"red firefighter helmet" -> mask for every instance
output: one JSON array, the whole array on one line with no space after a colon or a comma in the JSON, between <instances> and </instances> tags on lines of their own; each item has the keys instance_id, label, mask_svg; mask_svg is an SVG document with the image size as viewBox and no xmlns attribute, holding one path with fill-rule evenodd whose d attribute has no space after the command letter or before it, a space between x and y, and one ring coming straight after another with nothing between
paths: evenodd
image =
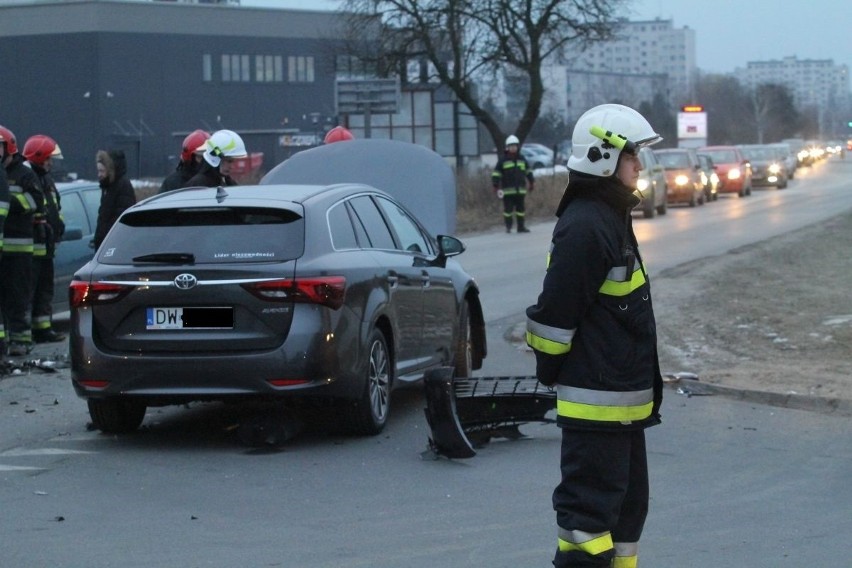
<instances>
[{"instance_id":1,"label":"red firefighter helmet","mask_svg":"<svg viewBox=\"0 0 852 568\"><path fill-rule=\"evenodd\" d=\"M61 150L57 143L49 136L39 134L30 137L25 144L23 150L24 158L31 163L42 167L48 159L52 157L57 158L62 158Z\"/></svg>"},{"instance_id":2,"label":"red firefighter helmet","mask_svg":"<svg viewBox=\"0 0 852 568\"><path fill-rule=\"evenodd\" d=\"M14 133L10 130L4 126L0 125L0 137L6 145L6 151L7 155L12 155L17 153L18 149Z\"/></svg>"},{"instance_id":3,"label":"red firefighter helmet","mask_svg":"<svg viewBox=\"0 0 852 568\"><path fill-rule=\"evenodd\" d=\"M353 134L347 129L341 126L337 126L329 130L324 139L324 143L326 144L343 141L354 140Z\"/></svg>"},{"instance_id":4,"label":"red firefighter helmet","mask_svg":"<svg viewBox=\"0 0 852 568\"><path fill-rule=\"evenodd\" d=\"M182 146L181 161L188 162L191 160L193 154L199 150L210 137L210 133L203 130L197 129L188 135L184 140Z\"/></svg>"}]
</instances>

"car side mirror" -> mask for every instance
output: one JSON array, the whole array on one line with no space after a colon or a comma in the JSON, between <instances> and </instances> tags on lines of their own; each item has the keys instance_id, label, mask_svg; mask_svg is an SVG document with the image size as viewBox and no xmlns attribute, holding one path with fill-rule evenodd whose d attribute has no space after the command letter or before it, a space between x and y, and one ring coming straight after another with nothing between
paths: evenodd
<instances>
[{"instance_id":1,"label":"car side mirror","mask_svg":"<svg viewBox=\"0 0 852 568\"><path fill-rule=\"evenodd\" d=\"M457 256L466 250L466 249L462 241L455 237L447 235L439 235L437 239L438 241L439 255L445 257Z\"/></svg>"}]
</instances>

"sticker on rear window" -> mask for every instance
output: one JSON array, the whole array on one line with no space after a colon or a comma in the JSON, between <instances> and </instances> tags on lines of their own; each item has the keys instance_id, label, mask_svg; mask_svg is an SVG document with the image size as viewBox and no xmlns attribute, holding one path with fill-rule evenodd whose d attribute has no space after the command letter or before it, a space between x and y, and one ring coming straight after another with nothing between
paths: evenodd
<instances>
[{"instance_id":1,"label":"sticker on rear window","mask_svg":"<svg viewBox=\"0 0 852 568\"><path fill-rule=\"evenodd\" d=\"M273 252L234 252L228 253L223 252L219 253L215 253L212 258L216 259L229 258L242 260L260 258L273 258L277 255Z\"/></svg>"}]
</instances>

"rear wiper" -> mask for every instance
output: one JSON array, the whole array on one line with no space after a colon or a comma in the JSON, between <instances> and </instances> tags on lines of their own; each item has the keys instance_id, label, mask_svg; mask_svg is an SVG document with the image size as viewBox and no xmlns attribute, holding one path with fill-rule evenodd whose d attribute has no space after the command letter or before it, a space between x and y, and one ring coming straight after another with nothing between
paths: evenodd
<instances>
[{"instance_id":1,"label":"rear wiper","mask_svg":"<svg viewBox=\"0 0 852 568\"><path fill-rule=\"evenodd\" d=\"M146 262L159 263L182 264L194 264L195 260L194 254L190 253L154 253L135 257L131 260L135 263L142 263Z\"/></svg>"}]
</instances>

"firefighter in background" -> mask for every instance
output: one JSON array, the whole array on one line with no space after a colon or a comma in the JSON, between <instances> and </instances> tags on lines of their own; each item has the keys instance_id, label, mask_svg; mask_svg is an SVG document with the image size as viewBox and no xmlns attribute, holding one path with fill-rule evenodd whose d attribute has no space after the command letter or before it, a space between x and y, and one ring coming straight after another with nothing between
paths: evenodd
<instances>
[{"instance_id":1,"label":"firefighter in background","mask_svg":"<svg viewBox=\"0 0 852 568\"><path fill-rule=\"evenodd\" d=\"M561 481L552 494L558 529L558 545L553 564L558 568L597 567L636 568L638 544L648 509L649 491L644 429L660 422L659 409L662 399L662 382L657 354L656 331L648 277L632 227L631 211L640 200L633 194L642 168L637 156L639 148L661 140L643 116L627 106L608 104L592 108L580 117L573 132L568 184L559 206L542 291L536 304L527 309L527 342L535 351L538 381L548 386L557 385L557 422L562 430Z\"/></svg>"},{"instance_id":2,"label":"firefighter in background","mask_svg":"<svg viewBox=\"0 0 852 568\"><path fill-rule=\"evenodd\" d=\"M23 148L23 155L38 178L43 194L43 202L34 215L34 236L31 321L32 329L32 338L35 343L42 343L63 341L66 337L52 328L52 303L54 295L54 260L57 243L61 240L65 227L61 214L60 198L54 181L50 173L53 159L62 158L61 149L53 139L44 135L34 135L28 139Z\"/></svg>"},{"instance_id":3,"label":"firefighter in background","mask_svg":"<svg viewBox=\"0 0 852 568\"><path fill-rule=\"evenodd\" d=\"M336 126L327 132L322 143L327 144L344 141L354 140L354 136L349 130L342 126Z\"/></svg>"},{"instance_id":4,"label":"firefighter in background","mask_svg":"<svg viewBox=\"0 0 852 568\"><path fill-rule=\"evenodd\" d=\"M2 161L10 191L9 210L4 226L3 253L0 263L0 294L9 356L27 355L32 348L31 314L30 310L32 287L33 241L34 230L33 217L43 200L43 195L36 176L19 152L15 135L7 128L0 126L0 135L3 139Z\"/></svg>"},{"instance_id":5,"label":"firefighter in background","mask_svg":"<svg viewBox=\"0 0 852 568\"><path fill-rule=\"evenodd\" d=\"M534 189L534 180L532 172L527 162L519 152L520 143L518 138L514 135L510 135L505 142L505 152L502 158L498 161L492 174L492 186L497 196L502 198L504 207L503 215L507 233L510 233L513 225L513 217L517 217L517 233L524 233L530 232L525 226L525 195Z\"/></svg>"},{"instance_id":6,"label":"firefighter in background","mask_svg":"<svg viewBox=\"0 0 852 568\"><path fill-rule=\"evenodd\" d=\"M184 138L182 145L180 160L175 170L163 180L158 193L162 193L176 189L186 187L187 182L197 173L203 160L202 155L203 151L198 151L210 137L209 133L200 129L194 131Z\"/></svg>"},{"instance_id":7,"label":"firefighter in background","mask_svg":"<svg viewBox=\"0 0 852 568\"><path fill-rule=\"evenodd\" d=\"M5 169L2 165L3 160L5 156L4 136L0 132L0 269L2 269L2 260L4 229L5 221L9 211L10 201L10 194ZM2 362L6 353L6 336L2 310L2 287L0 287L0 362Z\"/></svg>"},{"instance_id":8,"label":"firefighter in background","mask_svg":"<svg viewBox=\"0 0 852 568\"><path fill-rule=\"evenodd\" d=\"M237 158L244 158L248 156L244 142L238 134L230 130L220 130L213 133L198 150L203 149L203 162L198 171L187 183L185 187L208 187L231 186L238 184L230 175L233 160Z\"/></svg>"}]
</instances>

